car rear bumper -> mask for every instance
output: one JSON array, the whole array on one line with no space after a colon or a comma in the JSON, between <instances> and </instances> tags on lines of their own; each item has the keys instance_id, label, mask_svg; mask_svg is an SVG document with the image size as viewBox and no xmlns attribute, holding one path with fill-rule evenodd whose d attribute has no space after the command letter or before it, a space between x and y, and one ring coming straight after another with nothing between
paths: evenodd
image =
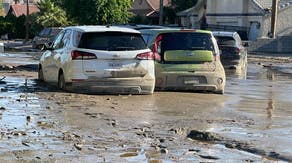
<instances>
[{"instance_id":1,"label":"car rear bumper","mask_svg":"<svg viewBox=\"0 0 292 163\"><path fill-rule=\"evenodd\" d=\"M209 72L204 72L184 73L163 73L157 76L156 89L159 90L172 90L193 91L208 91L213 92L224 91L225 85L226 80L224 70L221 75L221 73Z\"/></svg>"},{"instance_id":2,"label":"car rear bumper","mask_svg":"<svg viewBox=\"0 0 292 163\"><path fill-rule=\"evenodd\" d=\"M81 81L68 83L66 84L66 88L70 91L83 93L96 94L152 94L154 90L155 79L151 79L131 78L132 79L126 78L107 78L109 79L89 80Z\"/></svg>"}]
</instances>

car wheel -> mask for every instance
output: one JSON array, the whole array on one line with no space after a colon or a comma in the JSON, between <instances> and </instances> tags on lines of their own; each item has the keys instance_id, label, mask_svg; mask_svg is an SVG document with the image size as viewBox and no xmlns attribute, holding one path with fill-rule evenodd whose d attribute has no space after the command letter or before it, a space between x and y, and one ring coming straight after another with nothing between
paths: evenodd
<instances>
[{"instance_id":1,"label":"car wheel","mask_svg":"<svg viewBox=\"0 0 292 163\"><path fill-rule=\"evenodd\" d=\"M58 81L58 88L62 90L66 90L66 88L65 79L63 74L62 72L59 76Z\"/></svg>"},{"instance_id":2,"label":"car wheel","mask_svg":"<svg viewBox=\"0 0 292 163\"><path fill-rule=\"evenodd\" d=\"M41 65L38 72L38 77L39 81L43 82L44 80L43 71Z\"/></svg>"},{"instance_id":3,"label":"car wheel","mask_svg":"<svg viewBox=\"0 0 292 163\"><path fill-rule=\"evenodd\" d=\"M223 95L224 94L224 90L218 90L213 93Z\"/></svg>"}]
</instances>

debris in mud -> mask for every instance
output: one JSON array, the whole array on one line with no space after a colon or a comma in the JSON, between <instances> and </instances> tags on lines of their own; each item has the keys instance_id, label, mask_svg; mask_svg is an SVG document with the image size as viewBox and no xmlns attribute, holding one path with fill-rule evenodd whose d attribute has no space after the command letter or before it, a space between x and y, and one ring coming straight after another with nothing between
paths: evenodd
<instances>
[{"instance_id":1,"label":"debris in mud","mask_svg":"<svg viewBox=\"0 0 292 163\"><path fill-rule=\"evenodd\" d=\"M219 160L220 158L213 156L211 156L207 155L209 156L203 155L199 155L200 157L206 159Z\"/></svg>"},{"instance_id":2,"label":"debris in mud","mask_svg":"<svg viewBox=\"0 0 292 163\"><path fill-rule=\"evenodd\" d=\"M28 147L30 146L28 141L24 140L23 139L22 144Z\"/></svg>"},{"instance_id":3,"label":"debris in mud","mask_svg":"<svg viewBox=\"0 0 292 163\"><path fill-rule=\"evenodd\" d=\"M225 138L219 135L214 133L192 130L188 135L187 137L192 139L195 140L208 142L212 143L221 144L228 148L240 150L265 157L269 157L274 159L278 159L284 161L292 161L292 158L273 152L269 152L264 150L253 147L253 145L248 143L238 141L227 138ZM202 155L199 156L202 157Z\"/></svg>"},{"instance_id":4,"label":"debris in mud","mask_svg":"<svg viewBox=\"0 0 292 163\"><path fill-rule=\"evenodd\" d=\"M15 136L23 136L27 135L27 133L23 131L13 131L11 134Z\"/></svg>"},{"instance_id":5,"label":"debris in mud","mask_svg":"<svg viewBox=\"0 0 292 163\"><path fill-rule=\"evenodd\" d=\"M187 137L193 139L203 141L219 141L223 139L222 137L218 135L213 133L205 132L194 130L192 130L188 135Z\"/></svg>"},{"instance_id":6,"label":"debris in mud","mask_svg":"<svg viewBox=\"0 0 292 163\"><path fill-rule=\"evenodd\" d=\"M74 146L77 150L82 150L83 144L79 143L75 143Z\"/></svg>"},{"instance_id":7,"label":"debris in mud","mask_svg":"<svg viewBox=\"0 0 292 163\"><path fill-rule=\"evenodd\" d=\"M185 135L187 131L187 129L183 128L177 128L173 129L168 130L174 134L181 135Z\"/></svg>"},{"instance_id":8,"label":"debris in mud","mask_svg":"<svg viewBox=\"0 0 292 163\"><path fill-rule=\"evenodd\" d=\"M167 154L168 152L167 148L163 148L159 151L163 154Z\"/></svg>"},{"instance_id":9,"label":"debris in mud","mask_svg":"<svg viewBox=\"0 0 292 163\"><path fill-rule=\"evenodd\" d=\"M5 70L3 71L11 70L15 70L15 66L9 65L1 65L0 67L0 71Z\"/></svg>"},{"instance_id":10,"label":"debris in mud","mask_svg":"<svg viewBox=\"0 0 292 163\"><path fill-rule=\"evenodd\" d=\"M7 84L5 83L7 82L3 81L6 77L5 76L0 79L0 84Z\"/></svg>"},{"instance_id":11,"label":"debris in mud","mask_svg":"<svg viewBox=\"0 0 292 163\"><path fill-rule=\"evenodd\" d=\"M163 160L149 160L148 163L163 163Z\"/></svg>"},{"instance_id":12,"label":"debris in mud","mask_svg":"<svg viewBox=\"0 0 292 163\"><path fill-rule=\"evenodd\" d=\"M54 128L54 125L52 124L50 124L46 122L39 121L38 123L37 121L37 125L40 127L50 128Z\"/></svg>"},{"instance_id":13,"label":"debris in mud","mask_svg":"<svg viewBox=\"0 0 292 163\"><path fill-rule=\"evenodd\" d=\"M130 157L134 157L140 155L136 152L129 152L131 153L126 153L119 156L123 158Z\"/></svg>"},{"instance_id":14,"label":"debris in mud","mask_svg":"<svg viewBox=\"0 0 292 163\"><path fill-rule=\"evenodd\" d=\"M26 119L29 123L32 119L32 117L31 116L27 116Z\"/></svg>"}]
</instances>

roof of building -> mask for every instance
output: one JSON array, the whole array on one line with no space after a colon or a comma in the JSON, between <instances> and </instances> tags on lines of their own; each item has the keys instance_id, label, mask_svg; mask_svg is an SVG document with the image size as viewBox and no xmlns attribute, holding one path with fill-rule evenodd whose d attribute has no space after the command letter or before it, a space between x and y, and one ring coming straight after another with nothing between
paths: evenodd
<instances>
[{"instance_id":1,"label":"roof of building","mask_svg":"<svg viewBox=\"0 0 292 163\"><path fill-rule=\"evenodd\" d=\"M132 8L131 11L137 15L145 16L150 17L156 17L160 7L160 0L145 0L145 3L150 7L148 8L139 9L137 8ZM171 0L163 0L163 6L169 6L171 2Z\"/></svg>"},{"instance_id":2,"label":"roof of building","mask_svg":"<svg viewBox=\"0 0 292 163\"><path fill-rule=\"evenodd\" d=\"M262 9L270 9L272 6L272 0L253 0L253 2L254 2ZM278 3L279 9L280 9L287 8L285 7L292 6L292 0L279 0L279 5Z\"/></svg>"},{"instance_id":3,"label":"roof of building","mask_svg":"<svg viewBox=\"0 0 292 163\"><path fill-rule=\"evenodd\" d=\"M27 9L26 5L24 4L14 4L16 5L11 5L9 11L9 13L11 13L15 15L17 17L21 16L22 15L26 15ZM40 11L39 10L37 6L35 5L29 5L29 14L35 13Z\"/></svg>"},{"instance_id":4,"label":"roof of building","mask_svg":"<svg viewBox=\"0 0 292 163\"><path fill-rule=\"evenodd\" d=\"M151 6L153 10L159 10L160 6L160 1L158 0L146 0L147 3ZM170 4L171 0L163 0L163 6L166 6Z\"/></svg>"}]
</instances>

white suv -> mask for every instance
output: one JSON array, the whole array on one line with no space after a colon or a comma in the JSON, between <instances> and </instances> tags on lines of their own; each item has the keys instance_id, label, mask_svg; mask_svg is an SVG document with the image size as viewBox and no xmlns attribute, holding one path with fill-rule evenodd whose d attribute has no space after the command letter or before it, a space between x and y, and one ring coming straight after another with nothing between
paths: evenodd
<instances>
[{"instance_id":1,"label":"white suv","mask_svg":"<svg viewBox=\"0 0 292 163\"><path fill-rule=\"evenodd\" d=\"M139 31L127 28L107 26L77 26L73 27L67 27L60 32L51 46L47 47L45 52L41 56L39 67L39 80L57 84L60 89L84 93L89 93L124 94L153 94L155 82L154 63L154 55L146 45Z\"/></svg>"}]
</instances>

